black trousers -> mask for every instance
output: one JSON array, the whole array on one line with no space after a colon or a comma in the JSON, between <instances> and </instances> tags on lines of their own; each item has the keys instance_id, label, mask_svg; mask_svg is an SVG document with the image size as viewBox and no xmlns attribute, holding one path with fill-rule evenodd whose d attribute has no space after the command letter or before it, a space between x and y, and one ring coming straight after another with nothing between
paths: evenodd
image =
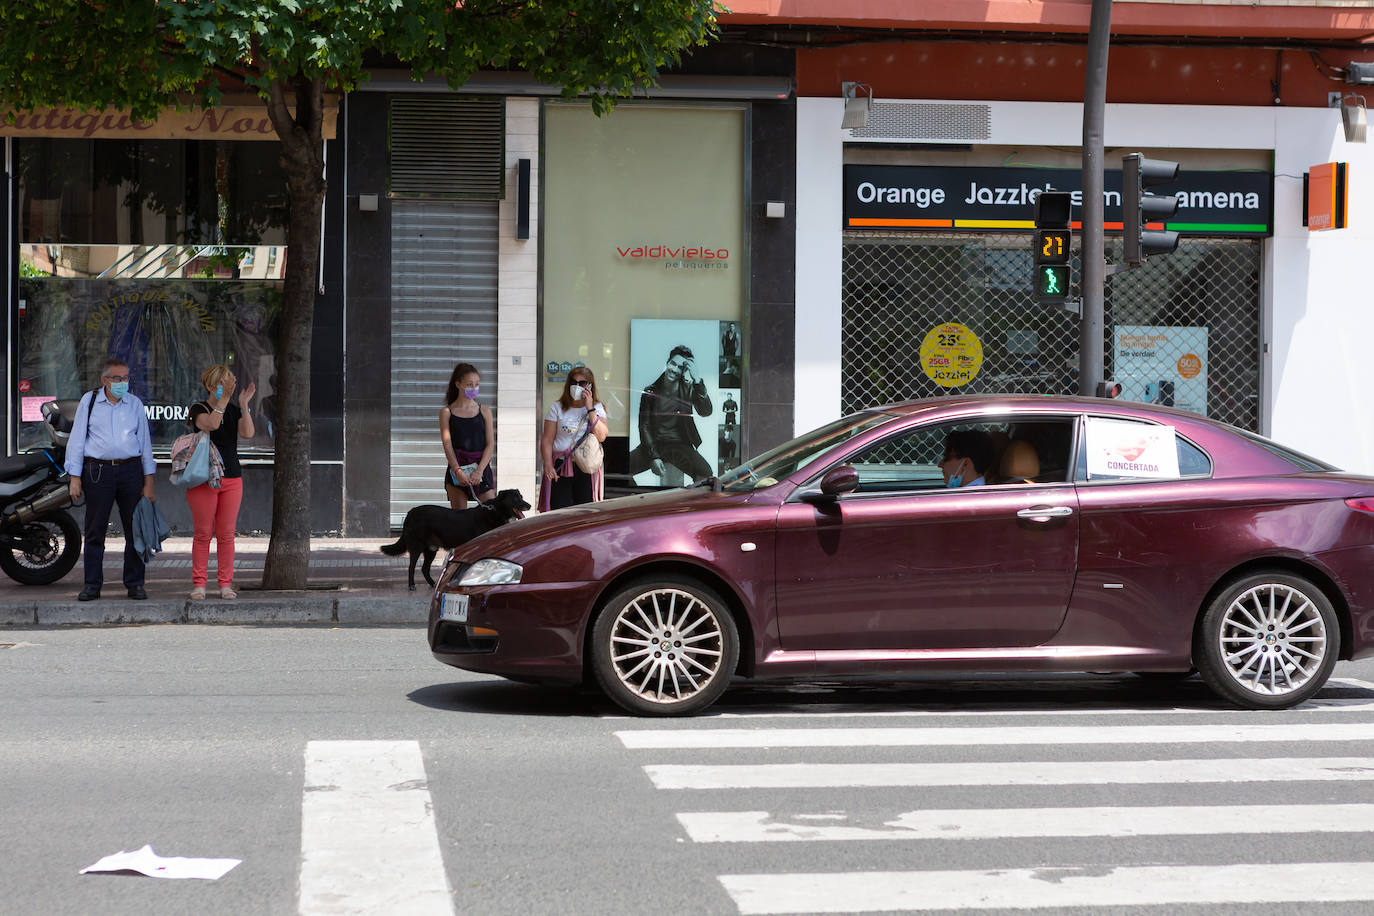
<instances>
[{"instance_id":1,"label":"black trousers","mask_svg":"<svg viewBox=\"0 0 1374 916\"><path fill-rule=\"evenodd\" d=\"M689 480L694 482L712 476L710 465L702 455L686 442L659 442L658 449L662 460L667 464L675 467L684 472ZM633 476L652 467L652 456L647 448L642 444L629 453L628 464L629 473Z\"/></svg>"},{"instance_id":2,"label":"black trousers","mask_svg":"<svg viewBox=\"0 0 1374 916\"><path fill-rule=\"evenodd\" d=\"M561 476L550 484L550 509L556 509L590 503L593 496L593 477L575 466L569 458L565 465L575 471L572 477Z\"/></svg>"},{"instance_id":3,"label":"black trousers","mask_svg":"<svg viewBox=\"0 0 1374 916\"><path fill-rule=\"evenodd\" d=\"M87 587L99 590L103 583L103 562L107 529L112 508L117 504L125 539L123 582L127 589L145 584L145 564L133 545L133 514L141 497L144 481L141 459L136 459L115 465L87 460L84 465L82 483L86 503L84 526L84 582Z\"/></svg>"}]
</instances>

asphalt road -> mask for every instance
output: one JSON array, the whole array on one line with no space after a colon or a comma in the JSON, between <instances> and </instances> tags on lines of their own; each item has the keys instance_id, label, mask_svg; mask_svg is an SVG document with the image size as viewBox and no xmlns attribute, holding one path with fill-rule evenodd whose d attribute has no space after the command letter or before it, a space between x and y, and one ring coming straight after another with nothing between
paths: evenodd
<instances>
[{"instance_id":1,"label":"asphalt road","mask_svg":"<svg viewBox=\"0 0 1374 916\"><path fill-rule=\"evenodd\" d=\"M1197 680L1159 685L1128 677L969 678L737 688L707 717L669 721L625 718L594 694L522 686L446 668L429 658L421 628L181 626L0 631L0 912L20 914L431 912L483 913L1011 912L1028 907L1066 913L1369 913L1374 893L1374 661L1341 664L1319 699L1299 710L1262 714L1224 709ZM78 872L106 855L148 844L165 856L233 857L243 862L214 882Z\"/></svg>"}]
</instances>

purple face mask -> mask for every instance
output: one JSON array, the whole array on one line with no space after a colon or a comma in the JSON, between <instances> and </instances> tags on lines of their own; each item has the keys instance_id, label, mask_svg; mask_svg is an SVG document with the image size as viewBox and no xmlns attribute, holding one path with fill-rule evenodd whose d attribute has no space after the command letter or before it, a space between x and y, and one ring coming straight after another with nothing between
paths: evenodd
<instances>
[{"instance_id":1,"label":"purple face mask","mask_svg":"<svg viewBox=\"0 0 1374 916\"><path fill-rule=\"evenodd\" d=\"M463 393L466 398L475 400L478 396L480 391L480 386L463 389Z\"/></svg>"}]
</instances>

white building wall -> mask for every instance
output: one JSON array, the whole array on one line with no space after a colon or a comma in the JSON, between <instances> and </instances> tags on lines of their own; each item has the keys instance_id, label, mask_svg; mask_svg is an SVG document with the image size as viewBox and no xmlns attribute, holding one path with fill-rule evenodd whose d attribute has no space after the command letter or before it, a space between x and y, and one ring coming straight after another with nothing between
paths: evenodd
<instances>
[{"instance_id":1,"label":"white building wall","mask_svg":"<svg viewBox=\"0 0 1374 916\"><path fill-rule=\"evenodd\" d=\"M537 439L539 424L536 412L538 379L537 314L537 287L539 262L538 201L539 135L540 103L538 99L508 98L506 105L506 194L499 207L498 340L497 465L499 488L519 488L529 502L535 503L538 489ZM516 240L518 160L531 160L530 239Z\"/></svg>"},{"instance_id":2,"label":"white building wall","mask_svg":"<svg viewBox=\"0 0 1374 916\"><path fill-rule=\"evenodd\" d=\"M1274 237L1266 242L1262 284L1264 346L1261 430L1277 440L1355 472L1374 474L1374 361L1366 353L1374 322L1371 261L1374 249L1374 146L1346 143L1338 109L1215 106L1108 105L1104 136L1109 162L1125 151L1171 149L1240 149L1274 152ZM800 433L839 416L843 145L849 133L840 128L844 101L831 98L798 99L796 307L797 389L796 432ZM989 145L1078 147L1082 140L1081 104L985 102L991 110ZM1312 233L1302 226L1302 174L1314 165L1333 160L1349 162L1349 229Z\"/></svg>"}]
</instances>

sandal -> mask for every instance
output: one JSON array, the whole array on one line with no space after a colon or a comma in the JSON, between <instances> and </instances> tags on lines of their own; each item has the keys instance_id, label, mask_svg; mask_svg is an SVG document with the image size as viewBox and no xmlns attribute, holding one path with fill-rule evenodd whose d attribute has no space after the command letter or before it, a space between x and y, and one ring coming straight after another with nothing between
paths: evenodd
<instances>
[{"instance_id":1,"label":"sandal","mask_svg":"<svg viewBox=\"0 0 1374 916\"><path fill-rule=\"evenodd\" d=\"M206 596L206 588L203 586L194 586L190 594L190 599L204 599Z\"/></svg>"},{"instance_id":2,"label":"sandal","mask_svg":"<svg viewBox=\"0 0 1374 916\"><path fill-rule=\"evenodd\" d=\"M237 599L237 592L231 587L225 586L220 588L220 599Z\"/></svg>"}]
</instances>

